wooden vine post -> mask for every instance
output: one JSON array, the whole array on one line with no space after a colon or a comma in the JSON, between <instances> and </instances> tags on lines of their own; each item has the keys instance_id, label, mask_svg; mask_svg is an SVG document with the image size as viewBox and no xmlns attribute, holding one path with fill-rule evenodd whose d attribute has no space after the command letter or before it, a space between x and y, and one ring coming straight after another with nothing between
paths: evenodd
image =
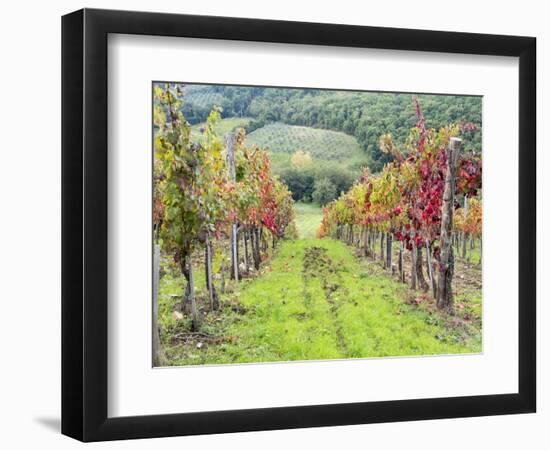
<instances>
[{"instance_id":1,"label":"wooden vine post","mask_svg":"<svg viewBox=\"0 0 550 450\"><path fill-rule=\"evenodd\" d=\"M200 327L200 319L198 310L196 302L194 282L194 278L192 262L191 251L187 251L185 254L185 257L182 263L183 265L183 269L182 271L187 280L187 286L185 296L186 300L185 301L190 311L185 312L190 312L192 319L192 331L198 331Z\"/></svg>"},{"instance_id":2,"label":"wooden vine post","mask_svg":"<svg viewBox=\"0 0 550 450\"><path fill-rule=\"evenodd\" d=\"M386 236L386 268L391 271L392 269L392 255L393 251L392 242L392 235L389 231Z\"/></svg>"},{"instance_id":3,"label":"wooden vine post","mask_svg":"<svg viewBox=\"0 0 550 450\"><path fill-rule=\"evenodd\" d=\"M248 250L248 230L244 228L243 233L243 254L244 270L247 275L249 274Z\"/></svg>"},{"instance_id":4,"label":"wooden vine post","mask_svg":"<svg viewBox=\"0 0 550 450\"><path fill-rule=\"evenodd\" d=\"M205 270L206 284L209 295L210 310L215 310L219 309L219 300L213 281L212 256L212 243L209 235L207 232L206 236L205 249Z\"/></svg>"},{"instance_id":5,"label":"wooden vine post","mask_svg":"<svg viewBox=\"0 0 550 450\"><path fill-rule=\"evenodd\" d=\"M429 288L424 276L423 271L423 248L421 245L416 247L416 259L415 257L416 265L416 270L417 284L420 289L427 291Z\"/></svg>"},{"instance_id":6,"label":"wooden vine post","mask_svg":"<svg viewBox=\"0 0 550 450\"><path fill-rule=\"evenodd\" d=\"M452 309L453 297L451 285L454 271L454 254L451 239L452 233L456 166L460 150L462 139L452 137L450 140L447 150L445 184L442 202L442 212L441 221L439 273L437 299L437 305L439 309Z\"/></svg>"},{"instance_id":7,"label":"wooden vine post","mask_svg":"<svg viewBox=\"0 0 550 450\"><path fill-rule=\"evenodd\" d=\"M230 180L234 183L236 182L235 153L236 135L233 133L226 133L225 138L226 156ZM231 225L231 237L230 241L231 247L231 264L232 276L237 282L239 278L237 239L237 224L235 220Z\"/></svg>"},{"instance_id":8,"label":"wooden vine post","mask_svg":"<svg viewBox=\"0 0 550 450\"><path fill-rule=\"evenodd\" d=\"M368 230L367 226L363 225L363 254L364 256L368 256L369 255L368 244L369 237L368 234Z\"/></svg>"},{"instance_id":9,"label":"wooden vine post","mask_svg":"<svg viewBox=\"0 0 550 450\"><path fill-rule=\"evenodd\" d=\"M416 245L414 239L412 240L411 257L411 280L410 285L411 289L416 290L417 288L417 280L418 282L417 275L417 256Z\"/></svg>"},{"instance_id":10,"label":"wooden vine post","mask_svg":"<svg viewBox=\"0 0 550 450\"><path fill-rule=\"evenodd\" d=\"M430 287L432 291L433 298L437 298L437 286L435 280L435 278L433 272L433 267L431 258L431 254L429 241L426 241L427 264L430 283Z\"/></svg>"}]
</instances>

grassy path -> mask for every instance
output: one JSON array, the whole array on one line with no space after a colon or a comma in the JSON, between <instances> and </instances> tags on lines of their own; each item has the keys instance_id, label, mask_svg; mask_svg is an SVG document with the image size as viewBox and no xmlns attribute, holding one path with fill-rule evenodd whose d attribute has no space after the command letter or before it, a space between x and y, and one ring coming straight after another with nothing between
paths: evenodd
<instances>
[{"instance_id":1,"label":"grassy path","mask_svg":"<svg viewBox=\"0 0 550 450\"><path fill-rule=\"evenodd\" d=\"M297 203L294 205L295 217L295 222L298 233L300 239L311 239L316 237L316 233L322 220L322 209L315 204Z\"/></svg>"},{"instance_id":2,"label":"grassy path","mask_svg":"<svg viewBox=\"0 0 550 450\"><path fill-rule=\"evenodd\" d=\"M207 332L224 336L221 340L201 345L180 345L169 349L170 364L208 364L307 360L480 352L481 348L481 337L468 335L447 325L438 314L418 307L405 301L411 294L407 287L393 280L374 264L356 259L351 249L342 243L331 239L300 239L282 242L271 263L260 277L248 281L227 299L224 308L213 316L205 326Z\"/></svg>"}]
</instances>

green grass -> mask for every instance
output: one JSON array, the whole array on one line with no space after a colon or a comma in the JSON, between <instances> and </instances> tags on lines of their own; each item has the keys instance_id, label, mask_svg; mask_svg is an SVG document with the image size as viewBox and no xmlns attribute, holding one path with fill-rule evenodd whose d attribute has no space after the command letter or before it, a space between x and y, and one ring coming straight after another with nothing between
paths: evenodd
<instances>
[{"instance_id":1,"label":"green grass","mask_svg":"<svg viewBox=\"0 0 550 450\"><path fill-rule=\"evenodd\" d=\"M261 276L243 282L223 298L221 311L206 315L202 331L211 336L219 336L219 340L212 343L170 344L168 337L188 327L186 320L172 321L173 294L181 291L181 283L169 277L162 278L160 299L161 337L165 346L169 365L184 365L331 359L469 353L481 351L481 333L479 329L451 326L447 317L438 312L419 307L406 301L414 294L404 285L393 280L375 264L356 259L348 246L331 239L300 239L282 242L271 262L263 268ZM306 211L310 205L299 205Z\"/></svg>"},{"instance_id":2,"label":"green grass","mask_svg":"<svg viewBox=\"0 0 550 450\"><path fill-rule=\"evenodd\" d=\"M298 237L302 239L315 238L318 229L322 219L322 209L317 205L312 203L308 204L299 202L294 205L295 218L295 222L298 233Z\"/></svg>"},{"instance_id":3,"label":"green grass","mask_svg":"<svg viewBox=\"0 0 550 450\"><path fill-rule=\"evenodd\" d=\"M367 158L354 137L341 132L300 126L295 126L278 123L272 123L254 131L247 136L247 142L270 149L273 154L281 153L290 155L299 149L310 153L313 159L345 163L349 165L356 165L367 162Z\"/></svg>"}]
</instances>

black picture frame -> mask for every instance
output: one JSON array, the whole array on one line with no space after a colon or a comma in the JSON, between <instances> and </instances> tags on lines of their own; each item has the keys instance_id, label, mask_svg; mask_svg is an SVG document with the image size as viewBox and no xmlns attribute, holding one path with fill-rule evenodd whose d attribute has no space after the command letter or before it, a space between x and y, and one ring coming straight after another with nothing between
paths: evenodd
<instances>
[{"instance_id":1,"label":"black picture frame","mask_svg":"<svg viewBox=\"0 0 550 450\"><path fill-rule=\"evenodd\" d=\"M536 38L525 37L248 19L84 9L62 17L62 433L83 441L92 441L342 425L536 412L536 400ZM108 385L107 376L107 123L107 38L110 33L284 43L488 55L514 56L519 58L519 268L519 380L518 393L473 396L288 407L107 418Z\"/></svg>"}]
</instances>

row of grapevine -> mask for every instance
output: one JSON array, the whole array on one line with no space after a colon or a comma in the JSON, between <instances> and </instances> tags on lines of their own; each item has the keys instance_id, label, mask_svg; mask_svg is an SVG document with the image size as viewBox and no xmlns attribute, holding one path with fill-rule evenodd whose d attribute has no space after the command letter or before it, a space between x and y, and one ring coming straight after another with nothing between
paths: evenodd
<instances>
[{"instance_id":1,"label":"row of grapevine","mask_svg":"<svg viewBox=\"0 0 550 450\"><path fill-rule=\"evenodd\" d=\"M325 160L342 161L355 155L362 153L358 143L354 137L341 132L329 130L283 124L281 123L271 123L255 130L249 134L248 139L250 142L270 148L273 152L279 152L292 153L298 150L308 151L315 158Z\"/></svg>"},{"instance_id":2,"label":"row of grapevine","mask_svg":"<svg viewBox=\"0 0 550 450\"><path fill-rule=\"evenodd\" d=\"M186 86L187 102L192 104L192 105L207 109L212 109L214 105L220 105L223 101L223 95L219 93L205 91L198 86L192 85Z\"/></svg>"},{"instance_id":3,"label":"row of grapevine","mask_svg":"<svg viewBox=\"0 0 550 450\"><path fill-rule=\"evenodd\" d=\"M474 198L469 199L465 197L464 202L464 206L457 209L454 214L454 243L457 252L463 259L467 259L468 253L473 249L474 240L479 240L480 245L482 241L481 237L482 227L482 203L480 199Z\"/></svg>"},{"instance_id":4,"label":"row of grapevine","mask_svg":"<svg viewBox=\"0 0 550 450\"><path fill-rule=\"evenodd\" d=\"M203 138L194 142L191 138L191 128L182 113L183 89L179 84L163 84L154 86L154 202L153 210L154 236L156 247L162 245L162 251L172 255L186 280L186 287L183 296L183 310L191 315L194 331L200 327L200 318L195 297L192 257L193 253L204 250L205 274L211 310L219 309L219 299L213 278L212 267L213 246L217 243L221 246L231 239L232 259L231 274L237 281L240 277L239 259L235 256L240 252L245 264L244 271L248 271L248 260L258 269L262 259L261 252L266 250L266 234L271 234L273 242L282 237L293 218L292 198L286 186L272 175L268 153L255 146L246 146L243 130L227 134L224 142L215 131L216 124L220 117L220 111L214 108L202 130ZM239 242L243 243L243 249L239 250Z\"/></svg>"},{"instance_id":5,"label":"row of grapevine","mask_svg":"<svg viewBox=\"0 0 550 450\"><path fill-rule=\"evenodd\" d=\"M458 136L465 138L476 128L472 123L453 124L437 130L426 128L424 117L416 97L414 101L417 119L416 127L411 130L404 150L397 149L389 133L380 137L380 150L393 156L392 161L386 164L381 173L372 176L367 169L353 187L325 207L323 219L318 232L318 237L331 236L360 247L366 256L376 256L378 239L380 243L380 255L387 269L392 269L393 240L399 241L399 260L397 264L400 279L405 282L404 261L405 248L411 254L411 287L431 290L440 308L451 309L453 300L450 284L453 275L455 260L453 243L466 242L468 235L479 237L481 233L481 159L479 155L459 153L460 140ZM423 273L423 249L426 254L427 282Z\"/></svg>"}]
</instances>

